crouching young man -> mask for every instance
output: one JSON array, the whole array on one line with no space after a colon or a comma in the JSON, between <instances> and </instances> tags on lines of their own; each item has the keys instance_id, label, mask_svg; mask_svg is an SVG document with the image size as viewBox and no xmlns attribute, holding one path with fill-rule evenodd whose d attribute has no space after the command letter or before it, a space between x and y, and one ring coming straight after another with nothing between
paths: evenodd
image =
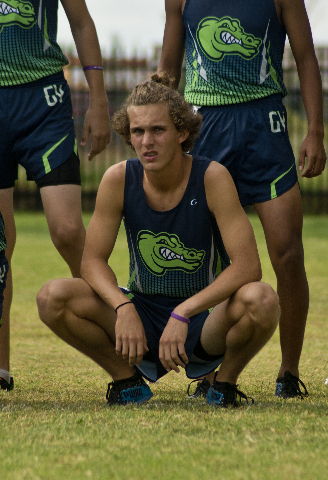
<instances>
[{"instance_id":1,"label":"crouching young man","mask_svg":"<svg viewBox=\"0 0 328 480\"><path fill-rule=\"evenodd\" d=\"M109 404L141 403L150 399L153 394L144 379L155 381L170 371L185 368L187 376L196 379L221 366L207 395L208 404L226 407L239 404L238 397L248 398L236 387L237 378L248 363L270 339L278 323L279 303L277 296L269 285L261 282L261 268L252 228L239 202L234 184L226 168L205 158L192 157L189 153L201 124L201 118L180 95L169 87L170 79L163 75L153 75L152 81L136 86L123 107L113 118L113 127L136 152L137 157L112 166L106 172L99 187L95 210L88 229L81 270L83 279L53 280L44 285L37 297L40 316L43 322L63 340L95 361L112 377L106 396ZM130 254L130 278L127 288L120 288L110 264L110 258L122 219L124 220Z\"/></svg>"}]
</instances>

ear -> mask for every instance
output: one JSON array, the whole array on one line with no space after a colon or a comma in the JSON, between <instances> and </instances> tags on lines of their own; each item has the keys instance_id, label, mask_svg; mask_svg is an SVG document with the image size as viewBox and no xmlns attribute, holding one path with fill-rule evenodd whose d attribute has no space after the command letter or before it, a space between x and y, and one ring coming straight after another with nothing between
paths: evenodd
<instances>
[{"instance_id":1,"label":"ear","mask_svg":"<svg viewBox=\"0 0 328 480\"><path fill-rule=\"evenodd\" d=\"M190 132L188 131L181 131L180 133L179 131L178 139L178 143L181 144L188 138Z\"/></svg>"}]
</instances>

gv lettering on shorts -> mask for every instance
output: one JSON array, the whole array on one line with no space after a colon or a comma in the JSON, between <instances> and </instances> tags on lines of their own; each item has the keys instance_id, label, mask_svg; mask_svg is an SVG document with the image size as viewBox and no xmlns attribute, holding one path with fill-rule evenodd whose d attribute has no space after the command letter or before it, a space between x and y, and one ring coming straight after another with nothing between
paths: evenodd
<instances>
[{"instance_id":1,"label":"gv lettering on shorts","mask_svg":"<svg viewBox=\"0 0 328 480\"><path fill-rule=\"evenodd\" d=\"M57 89L57 85L51 85L47 87L44 87L44 92L45 96L48 106L52 107L53 106L57 104L58 102L62 103L64 94L64 92L62 88L62 85L59 85Z\"/></svg>"},{"instance_id":2,"label":"gv lettering on shorts","mask_svg":"<svg viewBox=\"0 0 328 480\"><path fill-rule=\"evenodd\" d=\"M281 113L278 111L272 111L269 113L269 117L271 128L272 133L278 133L282 131L282 128L285 133L286 129L286 122L285 117L283 112Z\"/></svg>"}]
</instances>

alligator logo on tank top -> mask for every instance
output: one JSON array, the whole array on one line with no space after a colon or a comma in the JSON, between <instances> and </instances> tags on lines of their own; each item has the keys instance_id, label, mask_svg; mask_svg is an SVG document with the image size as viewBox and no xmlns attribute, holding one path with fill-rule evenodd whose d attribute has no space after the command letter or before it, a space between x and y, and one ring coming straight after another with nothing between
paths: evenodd
<instances>
[{"instance_id":1,"label":"alligator logo on tank top","mask_svg":"<svg viewBox=\"0 0 328 480\"><path fill-rule=\"evenodd\" d=\"M205 254L205 250L188 249L179 239L177 235L164 232L157 234L147 230L143 230L138 233L137 244L140 255L147 269L156 275L164 275L167 270L181 270L188 273L195 273L202 265Z\"/></svg>"},{"instance_id":2,"label":"alligator logo on tank top","mask_svg":"<svg viewBox=\"0 0 328 480\"><path fill-rule=\"evenodd\" d=\"M238 19L233 19L229 17L224 17L220 19L216 17L206 17L199 23L196 34L197 41L205 55L212 61L221 61L225 55L238 55L245 59L250 60L254 58L259 53L259 49L262 43L261 39L245 32Z\"/></svg>"},{"instance_id":3,"label":"alligator logo on tank top","mask_svg":"<svg viewBox=\"0 0 328 480\"><path fill-rule=\"evenodd\" d=\"M0 0L0 34L5 26L17 25L25 29L32 28L37 21L33 6L30 2L15 0L8 0L2 1Z\"/></svg>"}]
</instances>

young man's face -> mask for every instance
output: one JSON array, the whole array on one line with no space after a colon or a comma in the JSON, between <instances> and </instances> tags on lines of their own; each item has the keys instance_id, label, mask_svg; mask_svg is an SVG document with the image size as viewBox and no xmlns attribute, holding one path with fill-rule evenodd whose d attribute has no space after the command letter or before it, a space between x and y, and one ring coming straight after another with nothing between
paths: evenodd
<instances>
[{"instance_id":1,"label":"young man's face","mask_svg":"<svg viewBox=\"0 0 328 480\"><path fill-rule=\"evenodd\" d=\"M131 106L128 110L130 125L131 142L145 170L150 171L160 171L171 164L177 156L182 154L181 145L188 135L188 132L178 132L167 111L167 105L160 103L141 106Z\"/></svg>"}]
</instances>

